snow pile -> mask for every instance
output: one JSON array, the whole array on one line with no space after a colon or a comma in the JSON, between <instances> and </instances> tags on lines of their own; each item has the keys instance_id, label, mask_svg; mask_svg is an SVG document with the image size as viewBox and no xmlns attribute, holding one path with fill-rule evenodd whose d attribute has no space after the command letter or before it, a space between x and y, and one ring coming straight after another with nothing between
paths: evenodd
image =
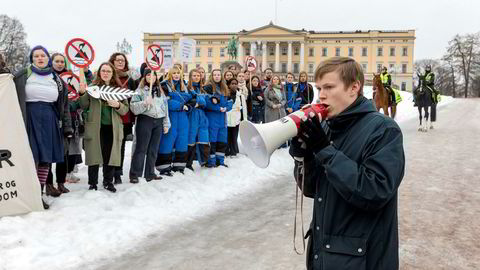
<instances>
[{"instance_id":1,"label":"snow pile","mask_svg":"<svg viewBox=\"0 0 480 270\"><path fill-rule=\"evenodd\" d=\"M87 178L87 167L82 166L79 175L82 180L79 184L67 184L71 192L55 199L49 198L50 210L16 217L4 217L0 219L0 269L72 269L81 264L86 264L102 258L120 255L146 238L149 234L167 231L172 226L180 226L184 222L210 213L222 204L222 201L254 191L270 181L274 181L278 176L291 175L294 166L286 149L275 151L268 169L259 169L245 157L226 159L231 168L220 167L213 169L200 168L194 164L195 172L187 170L185 176L177 173L173 177L148 183L143 181L136 185L130 184L124 175L124 184L117 186L118 191L114 194L104 190L100 185L98 191L88 191ZM125 174L128 175L128 156L125 163Z\"/></svg>"}]
</instances>

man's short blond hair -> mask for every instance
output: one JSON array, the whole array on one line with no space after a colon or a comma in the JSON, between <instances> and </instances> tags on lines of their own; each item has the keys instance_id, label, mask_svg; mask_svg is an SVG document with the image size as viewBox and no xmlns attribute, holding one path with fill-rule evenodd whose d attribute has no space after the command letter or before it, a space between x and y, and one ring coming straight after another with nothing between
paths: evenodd
<instances>
[{"instance_id":1,"label":"man's short blond hair","mask_svg":"<svg viewBox=\"0 0 480 270\"><path fill-rule=\"evenodd\" d=\"M314 78L315 81L322 78L325 74L333 72L337 72L341 80L345 85L347 87L351 86L354 82L359 81L360 83L360 89L358 93L359 96L363 96L364 74L361 65L351 58L345 57L333 57L321 62L317 67L315 71Z\"/></svg>"}]
</instances>

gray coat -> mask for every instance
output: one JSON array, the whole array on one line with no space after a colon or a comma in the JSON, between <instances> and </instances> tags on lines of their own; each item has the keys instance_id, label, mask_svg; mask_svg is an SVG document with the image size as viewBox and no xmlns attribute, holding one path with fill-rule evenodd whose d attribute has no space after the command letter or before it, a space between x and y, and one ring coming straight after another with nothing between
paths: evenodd
<instances>
[{"instance_id":1,"label":"gray coat","mask_svg":"<svg viewBox=\"0 0 480 270\"><path fill-rule=\"evenodd\" d=\"M272 122L286 116L285 108L286 100L285 93L282 88L281 90L282 94L282 99L279 99L273 88L269 87L265 90L264 94L266 107L265 105L265 123ZM278 105L276 104L279 104L283 105L279 108L274 108L274 105Z\"/></svg>"}]
</instances>

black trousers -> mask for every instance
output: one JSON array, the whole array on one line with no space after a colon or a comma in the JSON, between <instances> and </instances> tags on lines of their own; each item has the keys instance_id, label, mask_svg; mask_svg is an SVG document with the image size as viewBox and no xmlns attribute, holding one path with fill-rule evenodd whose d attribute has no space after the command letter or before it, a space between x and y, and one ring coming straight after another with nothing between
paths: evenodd
<instances>
[{"instance_id":1,"label":"black trousers","mask_svg":"<svg viewBox=\"0 0 480 270\"><path fill-rule=\"evenodd\" d=\"M110 125L101 125L100 134L100 142L103 161L103 184L105 185L113 182L113 179L115 171L115 166L108 165L109 163L113 142L113 127ZM88 181L89 185L97 185L98 181L99 165L92 165L88 167L88 176L89 180Z\"/></svg>"},{"instance_id":2,"label":"black trousers","mask_svg":"<svg viewBox=\"0 0 480 270\"><path fill-rule=\"evenodd\" d=\"M435 122L436 120L436 109L437 105L436 103L432 103L430 111L430 116L431 122Z\"/></svg>"},{"instance_id":3,"label":"black trousers","mask_svg":"<svg viewBox=\"0 0 480 270\"><path fill-rule=\"evenodd\" d=\"M155 164L157 157L158 150L163 131L163 118L157 119L144 115L138 115L135 130L136 144L131 163L129 177L141 177L145 164L144 177L147 179L153 179L155 176Z\"/></svg>"},{"instance_id":4,"label":"black trousers","mask_svg":"<svg viewBox=\"0 0 480 270\"><path fill-rule=\"evenodd\" d=\"M123 176L123 167L125 154L125 150L126 140L128 135L132 134L133 127L133 123L124 123L123 126L123 137L121 149L121 159L120 166L115 167L115 172L114 174L115 178L119 178L122 174Z\"/></svg>"},{"instance_id":5,"label":"black trousers","mask_svg":"<svg viewBox=\"0 0 480 270\"><path fill-rule=\"evenodd\" d=\"M228 127L228 134L227 143L226 156L230 156L235 155L239 153L238 143L239 125L238 125L234 127Z\"/></svg>"},{"instance_id":6,"label":"black trousers","mask_svg":"<svg viewBox=\"0 0 480 270\"><path fill-rule=\"evenodd\" d=\"M73 171L74 167L77 163L76 162L78 158L77 156L72 156L68 155L70 156L65 156L64 159L68 162L60 163L56 163L56 172L55 170L56 176L56 182L59 183L65 183L67 173L71 173ZM50 165L50 167L47 179L47 184L53 184L53 177L52 168Z\"/></svg>"}]
</instances>

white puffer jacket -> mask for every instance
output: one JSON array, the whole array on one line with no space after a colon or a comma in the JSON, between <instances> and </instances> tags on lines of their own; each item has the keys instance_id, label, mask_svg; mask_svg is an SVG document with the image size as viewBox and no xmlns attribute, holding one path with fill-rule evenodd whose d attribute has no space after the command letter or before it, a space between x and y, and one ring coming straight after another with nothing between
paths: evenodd
<instances>
[{"instance_id":1,"label":"white puffer jacket","mask_svg":"<svg viewBox=\"0 0 480 270\"><path fill-rule=\"evenodd\" d=\"M247 121L247 108L246 97L241 89L237 89L236 96L236 98L233 104L232 109L232 110L227 112L227 123L228 127L234 127L240 124L242 113L243 115L243 119Z\"/></svg>"}]
</instances>

